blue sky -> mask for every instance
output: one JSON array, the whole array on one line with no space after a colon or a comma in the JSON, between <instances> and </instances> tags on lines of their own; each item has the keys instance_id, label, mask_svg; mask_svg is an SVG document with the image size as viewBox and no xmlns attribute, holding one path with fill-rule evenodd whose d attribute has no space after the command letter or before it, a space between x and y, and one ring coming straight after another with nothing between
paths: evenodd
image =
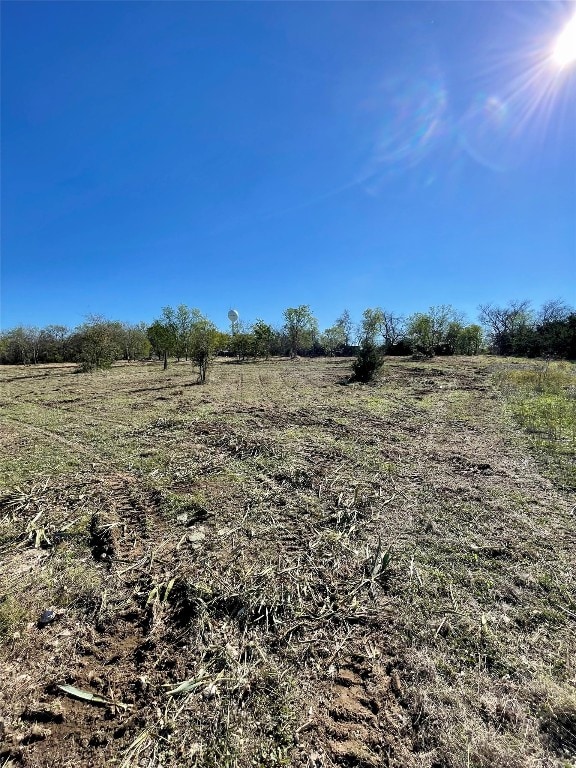
<instances>
[{"instance_id":1,"label":"blue sky","mask_svg":"<svg viewBox=\"0 0 576 768\"><path fill-rule=\"evenodd\" d=\"M576 67L560 70L549 62L554 40L575 10L574 2L406 2L195 3L191 2L2 2L2 325L63 323L74 327L90 312L128 321L151 321L166 304L197 306L223 327L231 305L245 318L279 322L283 308L309 303L324 328L346 307L358 319L364 308L378 305L405 314L448 302L474 319L478 303L530 298L536 305L556 296L575 304L576 222Z\"/></svg>"}]
</instances>

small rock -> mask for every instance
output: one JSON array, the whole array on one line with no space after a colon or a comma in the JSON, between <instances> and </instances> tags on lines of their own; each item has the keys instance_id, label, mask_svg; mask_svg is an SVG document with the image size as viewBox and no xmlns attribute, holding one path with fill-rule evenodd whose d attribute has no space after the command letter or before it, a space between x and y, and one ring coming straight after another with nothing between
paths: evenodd
<instances>
[{"instance_id":1,"label":"small rock","mask_svg":"<svg viewBox=\"0 0 576 768\"><path fill-rule=\"evenodd\" d=\"M39 618L38 623L38 627L42 628L53 622L57 617L56 611L52 609L47 609L42 612Z\"/></svg>"}]
</instances>

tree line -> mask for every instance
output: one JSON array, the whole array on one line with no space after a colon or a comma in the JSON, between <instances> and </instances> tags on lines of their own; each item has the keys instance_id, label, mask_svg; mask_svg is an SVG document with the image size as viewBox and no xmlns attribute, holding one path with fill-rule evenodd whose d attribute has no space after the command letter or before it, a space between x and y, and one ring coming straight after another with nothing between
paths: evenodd
<instances>
[{"instance_id":1,"label":"tree line","mask_svg":"<svg viewBox=\"0 0 576 768\"><path fill-rule=\"evenodd\" d=\"M506 355L576 358L576 310L559 300L551 300L535 311L528 301L512 301L503 307L485 303L479 309L478 323L467 324L462 315L449 305L432 306L427 311L403 317L380 307L366 309L357 324L345 309L332 325L322 331L309 305L287 308L283 313L283 323L277 328L261 319L251 323L235 322L229 331L223 331L199 310L182 304L177 307L165 307L151 324L113 321L100 316L90 316L74 330L60 324L43 327L19 326L0 333L0 364L25 364L75 362L85 371L109 367L115 360L162 359L166 368L170 359L187 360L198 366L200 380L204 382L211 360L218 354L233 356L239 360L276 356L323 355L355 355L361 351L368 356L419 354L428 357L436 355L474 355L484 352Z\"/></svg>"}]
</instances>

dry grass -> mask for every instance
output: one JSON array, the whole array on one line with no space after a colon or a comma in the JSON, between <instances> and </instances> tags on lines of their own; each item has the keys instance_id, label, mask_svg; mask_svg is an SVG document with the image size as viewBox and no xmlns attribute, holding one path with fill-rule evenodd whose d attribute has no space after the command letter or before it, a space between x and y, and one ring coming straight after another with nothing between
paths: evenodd
<instances>
[{"instance_id":1,"label":"dry grass","mask_svg":"<svg viewBox=\"0 0 576 768\"><path fill-rule=\"evenodd\" d=\"M29 765L195 766L199 768L394 766L401 768L568 768L576 757L574 640L576 545L570 495L541 474L491 378L492 360L456 359L424 363L390 359L377 386L345 385L349 361L329 360L243 364L218 362L209 385L200 387L190 366L121 365L104 374L76 375L66 366L0 369L5 424L0 509L0 655L5 683L0 698L4 742L0 760ZM65 695L59 685L72 685L106 700L100 706ZM37 621L46 609L54 618L42 628Z\"/></svg>"}]
</instances>

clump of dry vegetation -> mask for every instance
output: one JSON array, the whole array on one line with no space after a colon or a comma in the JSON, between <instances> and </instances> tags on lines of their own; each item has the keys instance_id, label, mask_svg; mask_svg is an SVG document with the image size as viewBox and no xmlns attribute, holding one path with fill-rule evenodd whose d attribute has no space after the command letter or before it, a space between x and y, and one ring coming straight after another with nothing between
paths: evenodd
<instances>
[{"instance_id":1,"label":"clump of dry vegetation","mask_svg":"<svg viewBox=\"0 0 576 768\"><path fill-rule=\"evenodd\" d=\"M2 667L0 764L32 766L62 765L187 766L198 768L385 766L400 768L568 768L576 758L575 703L575 545L571 493L540 473L511 417L486 359L464 358L422 363L387 359L376 386L343 385L351 361L334 359L217 364L208 387L195 387L196 375L186 363L163 372L159 364L125 365L90 378L74 376L69 366L11 369L2 407L7 428L1 438L5 455L0 502L0 663Z\"/></svg>"}]
</instances>

